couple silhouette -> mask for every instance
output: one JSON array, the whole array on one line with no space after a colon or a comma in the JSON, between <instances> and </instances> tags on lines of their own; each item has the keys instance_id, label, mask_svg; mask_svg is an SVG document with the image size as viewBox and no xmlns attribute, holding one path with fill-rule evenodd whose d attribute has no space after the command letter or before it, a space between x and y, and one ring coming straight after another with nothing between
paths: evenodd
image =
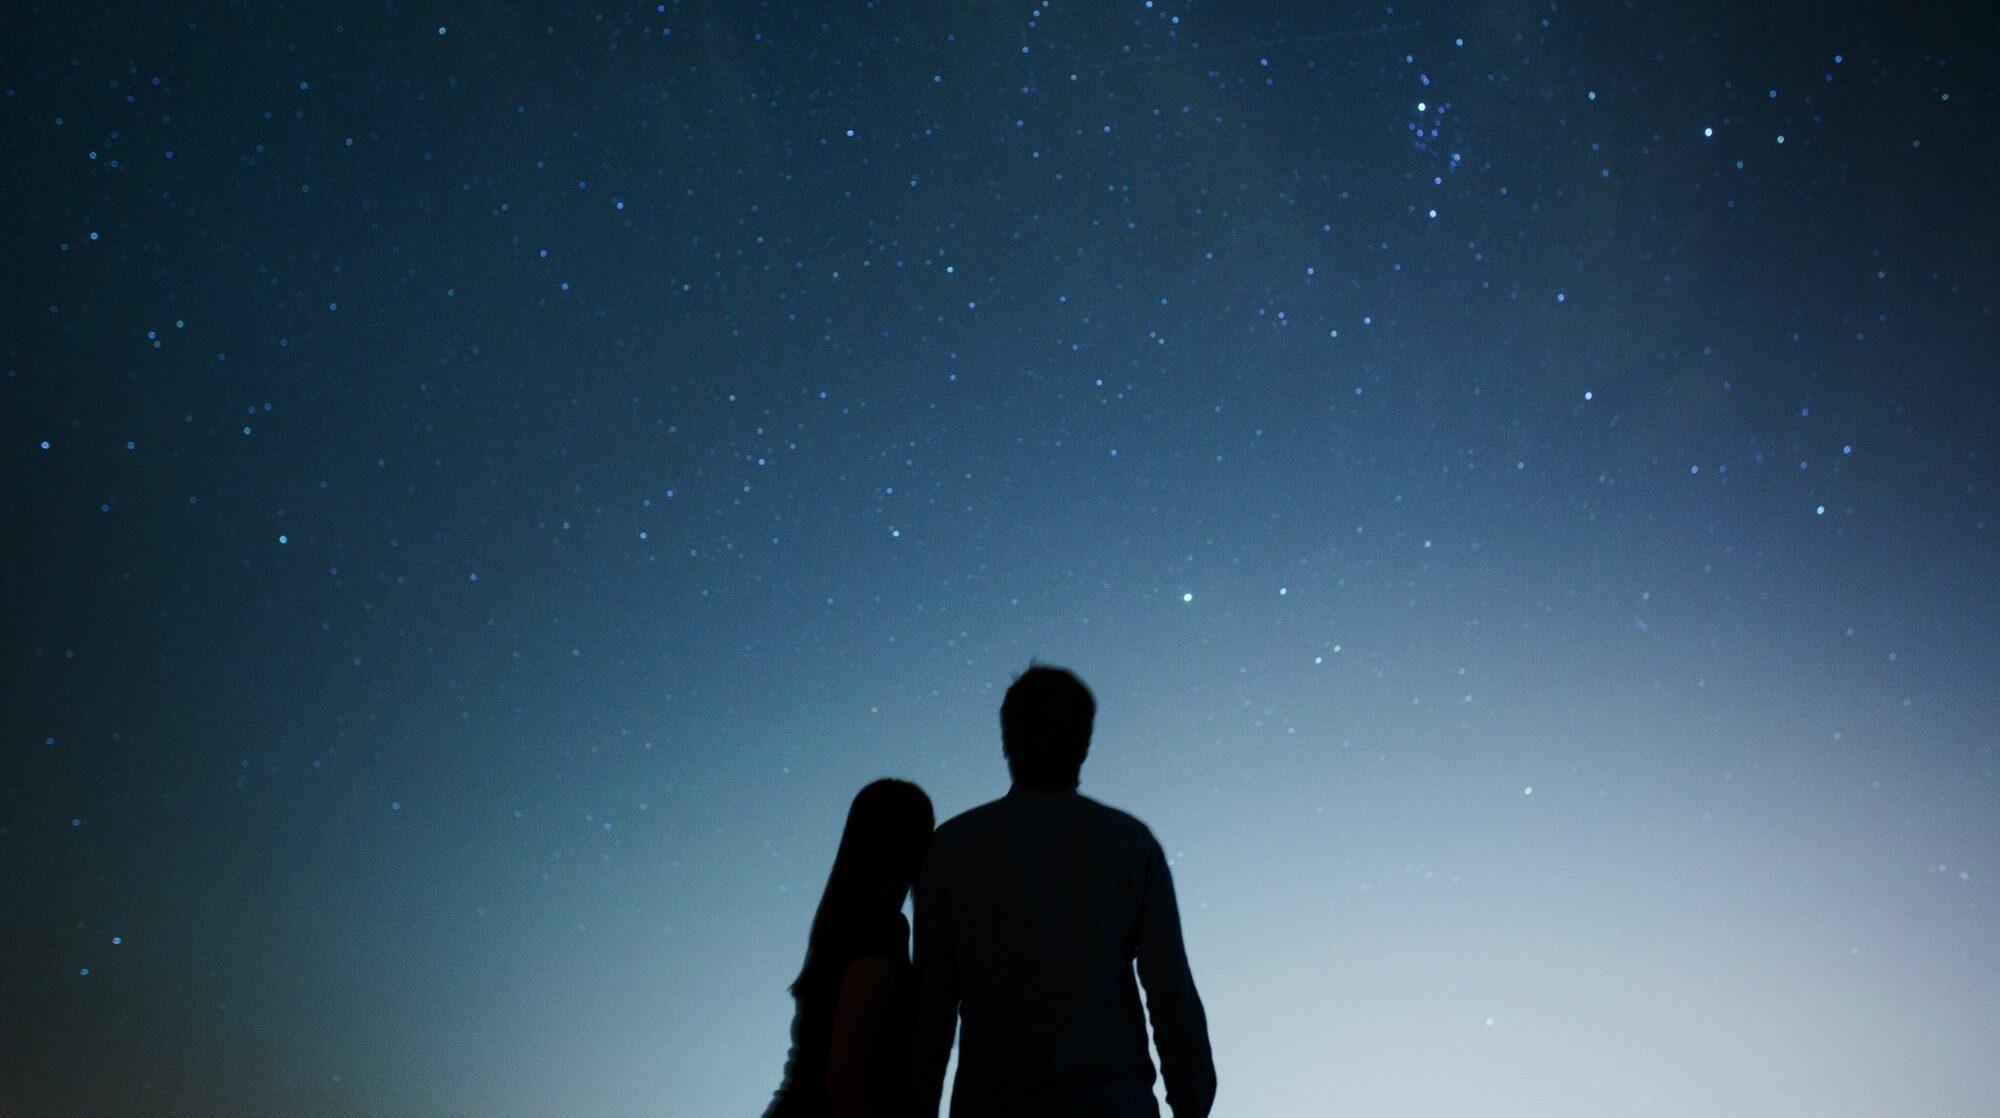
<instances>
[{"instance_id":1,"label":"couple silhouette","mask_svg":"<svg viewBox=\"0 0 2000 1118\"><path fill-rule=\"evenodd\" d=\"M936 827L930 798L913 782L878 779L856 794L809 937L805 962L791 989L796 1007L784 1078L763 1118L936 1118L956 1029L960 1055L951 1118L1158 1118L1143 1012L1149 1011L1174 1118L1206 1118L1217 1083L1202 1008L1185 956L1173 887L1163 850L1142 821L1077 793L1097 706L1089 689L1068 669L1033 664L1009 686L1000 710L1003 751L1013 780L1009 793ZM901 905L914 887L915 959ZM1142 1012L1134 966L1147 998Z\"/></svg>"}]
</instances>

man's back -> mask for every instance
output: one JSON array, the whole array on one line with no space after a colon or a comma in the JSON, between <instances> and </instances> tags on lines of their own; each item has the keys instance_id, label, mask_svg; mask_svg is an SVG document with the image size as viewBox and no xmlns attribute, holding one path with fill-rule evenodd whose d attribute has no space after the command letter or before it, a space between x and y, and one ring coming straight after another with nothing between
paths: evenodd
<instances>
[{"instance_id":1,"label":"man's back","mask_svg":"<svg viewBox=\"0 0 2000 1118\"><path fill-rule=\"evenodd\" d=\"M1159 844L1139 820L1067 789L1043 790L1018 786L1004 798L963 813L937 830L917 886L917 949L921 986L916 1059L917 1115L935 1114L951 1042L954 1009L962 1022L959 1069L953 1092L952 1118L1087 1115L1097 1118L1158 1115L1151 1088L1154 1076L1132 964L1137 960L1176 1118L1203 1118L1213 1101L1215 1080L1201 1004L1186 963L1170 876Z\"/></svg>"}]
</instances>

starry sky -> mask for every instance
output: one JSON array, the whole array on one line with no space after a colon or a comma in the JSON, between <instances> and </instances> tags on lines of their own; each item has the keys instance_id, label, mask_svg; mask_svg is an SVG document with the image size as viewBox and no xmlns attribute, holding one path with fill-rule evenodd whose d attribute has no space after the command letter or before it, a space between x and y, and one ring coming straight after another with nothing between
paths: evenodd
<instances>
[{"instance_id":1,"label":"starry sky","mask_svg":"<svg viewBox=\"0 0 2000 1118\"><path fill-rule=\"evenodd\" d=\"M1101 703L1083 791L1146 818L1170 854L1222 1083L1217 1115L1978 1115L2000 1089L2000 644L1996 632L1996 23L1990 8L1514 3L1402 6L1025 1L1006 5L40 5L16 16L0 52L5 675L0 717L0 1046L22 1114L750 1115L778 1083L805 932L853 792L883 774L922 782L944 818L1005 791L995 712L1030 657L1074 667Z\"/></svg>"}]
</instances>

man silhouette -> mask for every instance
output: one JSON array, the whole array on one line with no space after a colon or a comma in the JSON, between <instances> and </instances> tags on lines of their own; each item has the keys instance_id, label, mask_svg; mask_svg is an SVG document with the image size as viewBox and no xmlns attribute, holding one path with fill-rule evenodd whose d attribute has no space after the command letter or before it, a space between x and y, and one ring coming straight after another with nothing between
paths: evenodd
<instances>
[{"instance_id":1,"label":"man silhouette","mask_svg":"<svg viewBox=\"0 0 2000 1118\"><path fill-rule=\"evenodd\" d=\"M1216 1081L1202 1007L1185 957L1172 882L1162 849L1143 822L1076 792L1097 708L1089 690L1069 670L1032 664L1007 690L1000 712L1003 748L1014 783L1008 795L952 818L936 831L915 888L915 960L919 983L912 1104L914 1118L936 1118L956 1022L962 1022L951 1118L1159 1118L1135 969L1145 988L1170 1108L1176 1118L1205 1118L1213 1103Z\"/></svg>"}]
</instances>

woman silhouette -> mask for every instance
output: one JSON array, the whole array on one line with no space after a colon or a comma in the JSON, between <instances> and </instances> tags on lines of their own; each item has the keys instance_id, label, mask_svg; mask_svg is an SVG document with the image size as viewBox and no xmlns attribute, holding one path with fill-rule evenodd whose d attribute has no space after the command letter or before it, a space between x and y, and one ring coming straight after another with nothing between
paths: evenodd
<instances>
[{"instance_id":1,"label":"woman silhouette","mask_svg":"<svg viewBox=\"0 0 2000 1118\"><path fill-rule=\"evenodd\" d=\"M915 783L885 778L866 785L853 800L828 881L812 923L803 967L790 988L796 1003L785 1076L763 1118L895 1118L905 1113L915 994L909 959L909 928L901 910L929 842L935 821L930 799Z\"/></svg>"}]
</instances>

